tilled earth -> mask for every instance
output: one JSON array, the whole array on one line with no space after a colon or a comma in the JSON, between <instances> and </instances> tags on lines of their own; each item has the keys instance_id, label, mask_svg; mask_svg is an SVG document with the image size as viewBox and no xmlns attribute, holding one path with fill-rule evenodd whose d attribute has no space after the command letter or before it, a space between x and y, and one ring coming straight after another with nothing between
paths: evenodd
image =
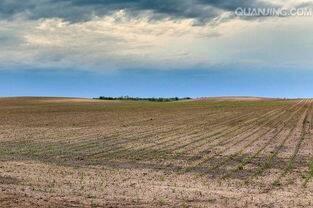
<instances>
[{"instance_id":1,"label":"tilled earth","mask_svg":"<svg viewBox=\"0 0 313 208\"><path fill-rule=\"evenodd\" d=\"M313 135L313 100L235 99L212 99L159 103L155 102L107 101L80 99L43 98L1 98L0 103L0 207L313 207Z\"/></svg>"}]
</instances>

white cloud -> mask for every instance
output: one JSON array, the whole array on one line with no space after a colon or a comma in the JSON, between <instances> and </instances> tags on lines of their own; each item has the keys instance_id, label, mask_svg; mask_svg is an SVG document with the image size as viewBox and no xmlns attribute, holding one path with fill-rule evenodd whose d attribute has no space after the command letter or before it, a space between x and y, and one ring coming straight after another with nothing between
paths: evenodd
<instances>
[{"instance_id":1,"label":"white cloud","mask_svg":"<svg viewBox=\"0 0 313 208\"><path fill-rule=\"evenodd\" d=\"M185 56L192 56L190 53L194 39L203 39L210 35L215 36L216 32L213 28L198 26L194 26L192 20L176 20L165 19L158 21L150 21L148 17L136 18L131 18L123 11L119 11L111 16L95 17L92 20L84 22L70 23L58 18L49 19L17 21L4 21L0 22L3 33L9 33L13 31L14 35L21 39L22 41L10 45L11 53L16 52L15 57L20 63L46 65L50 67L56 66L61 67L67 66L78 67L84 66L94 68L118 68L154 66L163 67L175 67L182 62L188 63ZM8 57L12 57L10 53L1 53L0 57L3 63L13 61Z\"/></svg>"},{"instance_id":2,"label":"white cloud","mask_svg":"<svg viewBox=\"0 0 313 208\"><path fill-rule=\"evenodd\" d=\"M254 64L267 65L300 65L311 64L312 61L307 59L312 53L312 38L306 37L313 32L308 26L312 24L312 18L269 18L262 21L248 21L237 19L224 20L229 18L230 13L223 13L212 22L202 25L195 26L193 19L185 19L175 20L171 19L151 20L147 11L140 16L132 17L122 10L111 15L99 17L95 16L89 21L71 23L59 18L32 20L22 18L13 20L0 21L0 41L5 44L0 44L0 68L9 66L22 67L55 68L75 68L95 70L108 70L126 68L153 68L157 69L198 67L206 67L212 65Z\"/></svg>"}]
</instances>

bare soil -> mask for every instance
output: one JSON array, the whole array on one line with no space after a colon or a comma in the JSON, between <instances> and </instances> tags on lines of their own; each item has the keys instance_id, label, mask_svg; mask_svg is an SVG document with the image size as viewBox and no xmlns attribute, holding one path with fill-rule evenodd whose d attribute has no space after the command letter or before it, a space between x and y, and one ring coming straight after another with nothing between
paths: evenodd
<instances>
[{"instance_id":1,"label":"bare soil","mask_svg":"<svg viewBox=\"0 0 313 208\"><path fill-rule=\"evenodd\" d=\"M82 99L24 97L26 98L0 98L0 207L313 207L313 135L313 100L248 99L222 98L162 103L127 101L106 101Z\"/></svg>"}]
</instances>

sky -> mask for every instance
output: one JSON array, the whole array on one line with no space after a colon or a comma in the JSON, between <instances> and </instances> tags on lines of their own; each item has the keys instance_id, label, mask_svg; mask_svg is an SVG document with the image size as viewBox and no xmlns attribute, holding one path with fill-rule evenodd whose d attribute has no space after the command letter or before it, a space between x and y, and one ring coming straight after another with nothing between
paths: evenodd
<instances>
[{"instance_id":1,"label":"sky","mask_svg":"<svg viewBox=\"0 0 313 208\"><path fill-rule=\"evenodd\" d=\"M0 0L0 96L62 96L85 97L112 96L166 97L245 96L284 97L313 97L313 65L313 15L259 15L247 16L237 14L238 9L253 8L279 9L289 11L313 8L313 0L236 0L230 1L208 0L37 0Z\"/></svg>"}]
</instances>

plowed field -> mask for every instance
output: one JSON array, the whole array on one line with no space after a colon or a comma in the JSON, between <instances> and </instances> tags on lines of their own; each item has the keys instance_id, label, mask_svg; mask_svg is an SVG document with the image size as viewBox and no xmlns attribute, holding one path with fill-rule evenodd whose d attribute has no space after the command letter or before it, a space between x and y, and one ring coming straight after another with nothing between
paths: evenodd
<instances>
[{"instance_id":1,"label":"plowed field","mask_svg":"<svg viewBox=\"0 0 313 208\"><path fill-rule=\"evenodd\" d=\"M167 102L106 101L78 99L42 98L1 98L0 103L0 207L313 207L313 100L307 99L284 100L272 99L249 99L231 98Z\"/></svg>"}]
</instances>

